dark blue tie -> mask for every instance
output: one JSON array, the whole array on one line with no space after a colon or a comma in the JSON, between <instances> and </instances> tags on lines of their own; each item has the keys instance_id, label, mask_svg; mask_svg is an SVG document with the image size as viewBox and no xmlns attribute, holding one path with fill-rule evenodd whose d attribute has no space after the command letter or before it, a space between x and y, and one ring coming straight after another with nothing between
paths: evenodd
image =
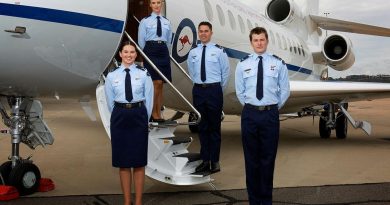
<instances>
[{"instance_id":1,"label":"dark blue tie","mask_svg":"<svg viewBox=\"0 0 390 205\"><path fill-rule=\"evenodd\" d=\"M125 70L126 74L125 81L125 88L126 100L129 102L131 102L133 98L132 90L131 81L130 71L127 67Z\"/></svg>"},{"instance_id":2,"label":"dark blue tie","mask_svg":"<svg viewBox=\"0 0 390 205\"><path fill-rule=\"evenodd\" d=\"M206 46L205 44L203 47L201 62L201 79L203 82L206 81L206 77L205 62Z\"/></svg>"},{"instance_id":3,"label":"dark blue tie","mask_svg":"<svg viewBox=\"0 0 390 205\"><path fill-rule=\"evenodd\" d=\"M162 35L162 30L161 25L160 16L157 16L157 33L156 33L158 37L161 37Z\"/></svg>"},{"instance_id":4,"label":"dark blue tie","mask_svg":"<svg viewBox=\"0 0 390 205\"><path fill-rule=\"evenodd\" d=\"M257 77L257 83L256 96L258 100L261 100L263 97L263 69L262 56L259 56L258 70Z\"/></svg>"}]
</instances>

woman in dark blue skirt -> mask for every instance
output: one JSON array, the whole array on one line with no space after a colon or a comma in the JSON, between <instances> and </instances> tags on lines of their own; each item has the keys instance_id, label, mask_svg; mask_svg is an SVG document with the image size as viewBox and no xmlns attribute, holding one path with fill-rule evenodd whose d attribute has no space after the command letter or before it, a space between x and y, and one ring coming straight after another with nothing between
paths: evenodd
<instances>
[{"instance_id":1,"label":"woman in dark blue skirt","mask_svg":"<svg viewBox=\"0 0 390 205\"><path fill-rule=\"evenodd\" d=\"M129 42L126 42L121 45L119 53L122 60L121 66L114 71L108 74L105 83L105 91L108 108L112 112L110 128L112 151L112 165L119 168L119 172L122 190L124 194L124 205L131 205L131 189L132 179L134 179L136 198L136 205L141 205L145 174L145 167L147 163L148 135L148 119L150 119L153 102L153 84L150 76L146 69L134 64L137 54L135 49L135 45Z\"/></svg>"},{"instance_id":2,"label":"woman in dark blue skirt","mask_svg":"<svg viewBox=\"0 0 390 205\"><path fill-rule=\"evenodd\" d=\"M172 34L170 21L161 15L162 4L162 0L149 0L152 11L151 15L148 16L141 20L139 27L138 36L138 43L145 53L157 67L162 74L171 82L171 70L169 52L168 48L171 44ZM149 63L145 61L144 65L147 69L151 75L153 81L154 89L154 102L152 114L152 121L159 122L163 122L164 120L161 115L161 110L163 99L163 87L164 81L162 77L155 71Z\"/></svg>"}]
</instances>

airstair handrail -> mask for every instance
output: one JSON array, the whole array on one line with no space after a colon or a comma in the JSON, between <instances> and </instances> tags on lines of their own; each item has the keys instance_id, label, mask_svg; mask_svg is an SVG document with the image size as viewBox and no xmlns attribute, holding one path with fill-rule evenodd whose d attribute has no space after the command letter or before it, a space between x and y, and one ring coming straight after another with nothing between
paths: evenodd
<instances>
[{"instance_id":1,"label":"airstair handrail","mask_svg":"<svg viewBox=\"0 0 390 205\"><path fill-rule=\"evenodd\" d=\"M125 30L124 33L130 41L136 45L136 48L138 51L143 57L152 67L163 79L169 85L189 106L196 114L199 117L195 123L189 122L188 124L197 124L199 123L201 119L201 115L196 109L182 94L160 71L157 67L143 51L139 46L133 39ZM180 123L182 124L186 124L187 123Z\"/></svg>"},{"instance_id":2,"label":"airstair handrail","mask_svg":"<svg viewBox=\"0 0 390 205\"><path fill-rule=\"evenodd\" d=\"M170 58L171 60L183 73L191 82L192 84L192 80L191 78L181 65L174 59L172 55L170 55ZM139 19L134 15L133 14L133 18L139 23L140 23Z\"/></svg>"}]
</instances>

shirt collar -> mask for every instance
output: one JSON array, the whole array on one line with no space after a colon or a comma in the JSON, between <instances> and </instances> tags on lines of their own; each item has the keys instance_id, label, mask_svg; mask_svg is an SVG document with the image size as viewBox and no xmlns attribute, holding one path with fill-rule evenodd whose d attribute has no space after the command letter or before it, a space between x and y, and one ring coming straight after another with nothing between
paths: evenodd
<instances>
[{"instance_id":1,"label":"shirt collar","mask_svg":"<svg viewBox=\"0 0 390 205\"><path fill-rule=\"evenodd\" d=\"M152 12L151 15L152 17L157 18L155 17L160 16L160 19L162 17L160 13L160 15L155 14L157 13Z\"/></svg>"},{"instance_id":2,"label":"shirt collar","mask_svg":"<svg viewBox=\"0 0 390 205\"><path fill-rule=\"evenodd\" d=\"M125 72L126 67L122 65L118 68L123 72ZM133 64L129 66L130 71L133 70L135 69L131 69L135 67L135 63L133 63Z\"/></svg>"},{"instance_id":3,"label":"shirt collar","mask_svg":"<svg viewBox=\"0 0 390 205\"><path fill-rule=\"evenodd\" d=\"M269 53L267 52L262 53L264 54L259 55L256 53L254 53L253 52L252 57L255 61L258 57L258 56L262 56L263 58L264 59L268 57L269 55Z\"/></svg>"},{"instance_id":4,"label":"shirt collar","mask_svg":"<svg viewBox=\"0 0 390 205\"><path fill-rule=\"evenodd\" d=\"M199 44L202 48L205 44L207 46L205 47L208 47L212 45L216 45L210 41L211 42L206 43L206 44L201 43Z\"/></svg>"}]
</instances>

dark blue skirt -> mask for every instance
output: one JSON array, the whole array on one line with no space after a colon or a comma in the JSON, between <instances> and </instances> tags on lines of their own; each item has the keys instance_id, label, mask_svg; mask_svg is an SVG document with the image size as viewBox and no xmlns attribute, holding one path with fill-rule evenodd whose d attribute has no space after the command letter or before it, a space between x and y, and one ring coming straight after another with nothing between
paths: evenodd
<instances>
[{"instance_id":1,"label":"dark blue skirt","mask_svg":"<svg viewBox=\"0 0 390 205\"><path fill-rule=\"evenodd\" d=\"M111 124L110 128L111 134L112 156L112 166L122 168L132 168L143 167L147 165L148 137L148 126L147 111L144 105L143 107L128 109L115 106L112 113L111 118Z\"/></svg>"},{"instance_id":2,"label":"dark blue skirt","mask_svg":"<svg viewBox=\"0 0 390 205\"><path fill-rule=\"evenodd\" d=\"M145 53L157 67L164 75L169 81L172 81L171 73L171 69L169 53L167 46L165 43L150 42L146 42L146 44L143 51L145 52ZM153 69L151 65L144 60L144 67L147 69L151 76L152 80L163 80L163 78Z\"/></svg>"}]
</instances>

